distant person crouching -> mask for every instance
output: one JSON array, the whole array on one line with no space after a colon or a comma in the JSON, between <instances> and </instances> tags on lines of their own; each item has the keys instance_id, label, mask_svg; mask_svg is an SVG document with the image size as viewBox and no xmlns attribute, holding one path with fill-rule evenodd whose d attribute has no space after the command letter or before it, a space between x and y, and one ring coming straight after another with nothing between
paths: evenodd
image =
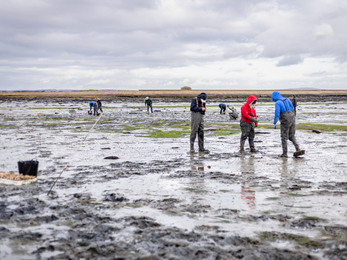
<instances>
[{"instance_id":1,"label":"distant person crouching","mask_svg":"<svg viewBox=\"0 0 347 260\"><path fill-rule=\"evenodd\" d=\"M96 102L92 101L90 102L89 103L90 111L89 109L88 114L90 114L91 116L92 112L92 107L94 110L94 116L97 112L97 106L98 106Z\"/></svg>"},{"instance_id":2,"label":"distant person crouching","mask_svg":"<svg viewBox=\"0 0 347 260\"><path fill-rule=\"evenodd\" d=\"M226 106L225 104L221 103L220 105L219 103L220 113L221 115L222 113L225 114Z\"/></svg>"},{"instance_id":3,"label":"distant person crouching","mask_svg":"<svg viewBox=\"0 0 347 260\"><path fill-rule=\"evenodd\" d=\"M238 113L236 109L234 107L230 108L228 104L227 106L228 108L230 112L229 111L229 116L231 120L236 120L238 117Z\"/></svg>"}]
</instances>

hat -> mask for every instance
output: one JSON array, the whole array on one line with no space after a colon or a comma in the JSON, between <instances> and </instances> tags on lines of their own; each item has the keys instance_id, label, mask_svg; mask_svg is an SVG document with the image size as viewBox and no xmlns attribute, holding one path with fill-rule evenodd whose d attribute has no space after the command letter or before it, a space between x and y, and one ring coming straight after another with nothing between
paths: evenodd
<instances>
[{"instance_id":1,"label":"hat","mask_svg":"<svg viewBox=\"0 0 347 260\"><path fill-rule=\"evenodd\" d=\"M145 100L148 100L149 98L150 97L146 97Z\"/></svg>"}]
</instances>

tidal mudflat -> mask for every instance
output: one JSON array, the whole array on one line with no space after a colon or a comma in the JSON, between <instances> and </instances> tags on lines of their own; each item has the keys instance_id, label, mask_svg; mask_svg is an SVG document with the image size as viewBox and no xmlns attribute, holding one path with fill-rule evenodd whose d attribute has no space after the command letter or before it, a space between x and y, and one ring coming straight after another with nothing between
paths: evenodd
<instances>
[{"instance_id":1,"label":"tidal mudflat","mask_svg":"<svg viewBox=\"0 0 347 260\"><path fill-rule=\"evenodd\" d=\"M347 122L347 104L340 102L300 102L297 113L297 140L306 153L302 158L280 158L280 129L272 129L274 103L260 101L256 109L260 120L256 133L255 142L258 153L252 155L247 149L245 155L238 155L240 133L238 120L232 122L227 115L219 115L218 102L209 102L205 120L205 145L210 154L189 154L190 115L188 102L154 102L154 113L147 114L142 100L103 102L104 113L94 128L90 130L98 118L87 114L88 101L20 100L0 101L0 172L17 172L17 161L35 159L39 161L38 183L22 186L0 185L0 259L291 259L347 259ZM47 192L68 162L69 164L48 197ZM241 102L228 103L240 110ZM294 146L289 143L289 155L294 151Z\"/></svg>"}]
</instances>

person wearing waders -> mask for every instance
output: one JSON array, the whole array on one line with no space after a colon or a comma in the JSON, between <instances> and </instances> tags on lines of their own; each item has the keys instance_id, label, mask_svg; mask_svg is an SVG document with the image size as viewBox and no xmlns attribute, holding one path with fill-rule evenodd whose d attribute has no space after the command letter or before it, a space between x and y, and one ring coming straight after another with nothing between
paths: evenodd
<instances>
[{"instance_id":1,"label":"person wearing waders","mask_svg":"<svg viewBox=\"0 0 347 260\"><path fill-rule=\"evenodd\" d=\"M190 108L191 114L191 125L190 146L190 152L194 154L194 144L196 137L197 133L198 135L198 140L199 152L204 152L208 153L209 151L204 148L204 117L206 109L206 101L207 97L206 93L202 93L197 96L198 97L193 98L191 104Z\"/></svg>"},{"instance_id":2,"label":"person wearing waders","mask_svg":"<svg viewBox=\"0 0 347 260\"><path fill-rule=\"evenodd\" d=\"M102 113L103 112L102 107L102 106L101 102L99 98L96 98L97 106L97 114L98 116L98 111L99 109ZM94 114L95 116L95 111Z\"/></svg>"},{"instance_id":3,"label":"person wearing waders","mask_svg":"<svg viewBox=\"0 0 347 260\"><path fill-rule=\"evenodd\" d=\"M254 145L255 129L258 125L258 122L255 108L257 99L256 97L251 95L252 96L249 96L247 101L241 108L241 115L240 126L242 134L241 133L240 146L240 153L244 153L244 145L247 138L249 143L250 148L250 152L254 153L257 152Z\"/></svg>"},{"instance_id":4,"label":"person wearing waders","mask_svg":"<svg viewBox=\"0 0 347 260\"><path fill-rule=\"evenodd\" d=\"M220 113L221 115L222 113L225 114L226 106L225 104L221 103L220 105L219 103Z\"/></svg>"},{"instance_id":5,"label":"person wearing waders","mask_svg":"<svg viewBox=\"0 0 347 260\"><path fill-rule=\"evenodd\" d=\"M297 103L295 95L292 96L292 100L291 100L294 108L294 112L296 116L296 111Z\"/></svg>"},{"instance_id":6,"label":"person wearing waders","mask_svg":"<svg viewBox=\"0 0 347 260\"><path fill-rule=\"evenodd\" d=\"M228 108L230 112L229 111L229 116L231 120L234 119L232 120L236 120L238 116L238 112L237 111L234 107L230 108L228 104L227 106Z\"/></svg>"},{"instance_id":7,"label":"person wearing waders","mask_svg":"<svg viewBox=\"0 0 347 260\"><path fill-rule=\"evenodd\" d=\"M94 108L94 116L97 114L98 106L96 102L92 101L90 102L89 103L90 109L88 113L91 115L92 113L92 108Z\"/></svg>"},{"instance_id":8,"label":"person wearing waders","mask_svg":"<svg viewBox=\"0 0 347 260\"><path fill-rule=\"evenodd\" d=\"M276 130L276 124L278 120L280 120L281 134L282 148L283 152L279 157L287 157L287 138L294 144L296 151L294 154L295 157L305 154L305 151L300 149L295 137L295 118L294 107L292 103L289 98L284 98L278 91L274 91L271 96L273 101L275 101L275 113L273 126Z\"/></svg>"},{"instance_id":9,"label":"person wearing waders","mask_svg":"<svg viewBox=\"0 0 347 260\"><path fill-rule=\"evenodd\" d=\"M151 109L151 113L153 113L152 104L152 100L148 97L146 97L145 100L145 105L147 105L147 113L149 113L149 106Z\"/></svg>"}]
</instances>

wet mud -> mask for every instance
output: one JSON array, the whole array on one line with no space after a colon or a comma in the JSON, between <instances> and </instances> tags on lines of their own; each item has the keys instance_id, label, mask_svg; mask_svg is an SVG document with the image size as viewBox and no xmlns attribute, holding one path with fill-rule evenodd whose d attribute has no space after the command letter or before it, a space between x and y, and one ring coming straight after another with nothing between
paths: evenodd
<instances>
[{"instance_id":1,"label":"wet mud","mask_svg":"<svg viewBox=\"0 0 347 260\"><path fill-rule=\"evenodd\" d=\"M158 102L153 104L154 113L147 114L142 102L121 100L103 103L104 113L96 126L97 117L88 114L88 102L53 102L38 100L2 100L0 104L0 172L17 172L17 161L36 159L40 162L37 183L22 186L0 185L0 259L347 259L347 225L346 124L341 115L347 114L347 103L299 103L297 119L297 140L307 154L298 158L281 158L280 129L272 129L274 106L271 102L258 102L257 111L260 120L255 139L257 153L250 153L249 147L243 155L238 154L240 136L239 122L219 113L218 103L210 103L205 118L205 146L211 152L189 154L190 113L186 102ZM289 154L294 153L294 146L288 143ZM51 192L46 195L60 174L61 175ZM232 104L239 110L242 102Z\"/></svg>"}]
</instances>

